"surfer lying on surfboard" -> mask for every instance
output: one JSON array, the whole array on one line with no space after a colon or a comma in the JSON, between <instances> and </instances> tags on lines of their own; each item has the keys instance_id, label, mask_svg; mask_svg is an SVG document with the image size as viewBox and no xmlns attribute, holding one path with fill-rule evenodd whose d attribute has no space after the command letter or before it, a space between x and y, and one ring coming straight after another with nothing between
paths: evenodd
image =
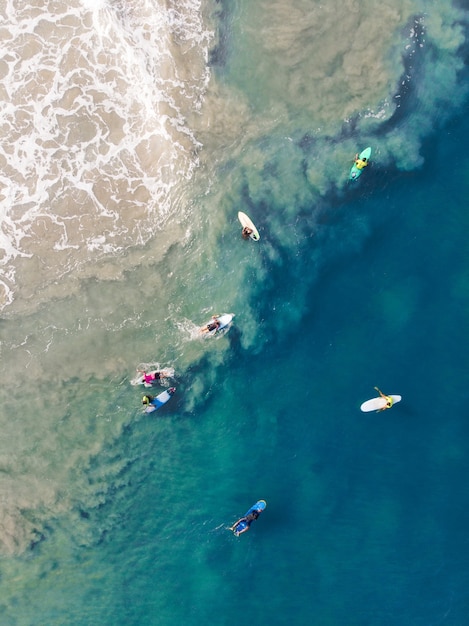
<instances>
[{"instance_id":1,"label":"surfer lying on surfboard","mask_svg":"<svg viewBox=\"0 0 469 626\"><path fill-rule=\"evenodd\" d=\"M359 154L357 153L354 160L356 168L359 170L361 170L368 165L367 157L359 158Z\"/></svg>"},{"instance_id":2,"label":"surfer lying on surfboard","mask_svg":"<svg viewBox=\"0 0 469 626\"><path fill-rule=\"evenodd\" d=\"M220 326L219 315L214 315L212 316L213 322L209 322L206 326L201 328L199 332L206 333L216 331Z\"/></svg>"},{"instance_id":3,"label":"surfer lying on surfboard","mask_svg":"<svg viewBox=\"0 0 469 626\"><path fill-rule=\"evenodd\" d=\"M252 512L236 521L230 529L230 530L234 532L236 536L238 536L243 533L249 530L251 523L259 517L260 513L259 511L252 511ZM237 530L238 525L241 527Z\"/></svg>"},{"instance_id":4,"label":"surfer lying on surfboard","mask_svg":"<svg viewBox=\"0 0 469 626\"><path fill-rule=\"evenodd\" d=\"M153 371L148 373L144 370L138 370L136 371L142 374L142 380L143 384L153 385L155 383L166 378L166 373L163 371Z\"/></svg>"},{"instance_id":5,"label":"surfer lying on surfboard","mask_svg":"<svg viewBox=\"0 0 469 626\"><path fill-rule=\"evenodd\" d=\"M235 522L232 526L228 528L231 531L237 536L249 530L252 521L256 520L262 512L266 507L266 503L264 500L260 500L247 511L244 516Z\"/></svg>"},{"instance_id":6,"label":"surfer lying on surfboard","mask_svg":"<svg viewBox=\"0 0 469 626\"><path fill-rule=\"evenodd\" d=\"M242 226L242 238L246 240L251 239L255 241L259 241L260 237L259 233L256 227L248 215L241 211L238 211L238 218Z\"/></svg>"},{"instance_id":7,"label":"surfer lying on surfboard","mask_svg":"<svg viewBox=\"0 0 469 626\"><path fill-rule=\"evenodd\" d=\"M212 315L212 318L203 326L199 329L199 333L205 337L210 337L214 336L218 334L223 334L227 332L235 315L232 313L224 313L222 314Z\"/></svg>"},{"instance_id":8,"label":"surfer lying on surfboard","mask_svg":"<svg viewBox=\"0 0 469 626\"><path fill-rule=\"evenodd\" d=\"M379 393L382 398L386 400L386 405L382 408L377 411L380 412L388 409L392 407L394 403L394 402L393 398L382 393L382 392L379 388L375 386L374 389Z\"/></svg>"},{"instance_id":9,"label":"surfer lying on surfboard","mask_svg":"<svg viewBox=\"0 0 469 626\"><path fill-rule=\"evenodd\" d=\"M159 408L169 401L177 389L174 387L172 387L159 394L155 397L148 394L144 395L142 399L142 403L145 407L145 413L151 413Z\"/></svg>"}]
</instances>

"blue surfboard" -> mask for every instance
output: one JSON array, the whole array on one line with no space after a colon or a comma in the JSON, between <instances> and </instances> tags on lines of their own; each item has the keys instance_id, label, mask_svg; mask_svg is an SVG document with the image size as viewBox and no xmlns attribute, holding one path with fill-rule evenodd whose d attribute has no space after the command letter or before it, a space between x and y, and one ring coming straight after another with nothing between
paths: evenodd
<instances>
[{"instance_id":1,"label":"blue surfboard","mask_svg":"<svg viewBox=\"0 0 469 626\"><path fill-rule=\"evenodd\" d=\"M363 167L362 169L358 169L356 165L356 163L354 163L351 169L349 177L350 180L356 180L361 174L363 170ZM368 147L362 151L359 155L359 159L363 160L364 158L368 163L371 156L371 147Z\"/></svg>"},{"instance_id":2,"label":"blue surfboard","mask_svg":"<svg viewBox=\"0 0 469 626\"><path fill-rule=\"evenodd\" d=\"M168 402L174 393L175 393L176 389L175 387L171 387L156 396L145 409L145 413L151 413L155 411Z\"/></svg>"},{"instance_id":3,"label":"blue surfboard","mask_svg":"<svg viewBox=\"0 0 469 626\"><path fill-rule=\"evenodd\" d=\"M231 529L236 536L238 536L242 533L245 532L250 525L251 522L249 522L245 519L250 513L257 512L259 515L266 507L266 500L260 500L250 507L250 508L245 514Z\"/></svg>"}]
</instances>

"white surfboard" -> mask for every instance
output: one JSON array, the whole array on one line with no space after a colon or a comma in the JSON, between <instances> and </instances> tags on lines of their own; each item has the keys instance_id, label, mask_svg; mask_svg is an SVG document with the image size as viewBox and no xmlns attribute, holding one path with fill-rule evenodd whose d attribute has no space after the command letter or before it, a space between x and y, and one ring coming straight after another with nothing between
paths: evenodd
<instances>
[{"instance_id":1,"label":"white surfboard","mask_svg":"<svg viewBox=\"0 0 469 626\"><path fill-rule=\"evenodd\" d=\"M238 218L242 226L250 228L253 232L248 236L255 241L257 241L261 238L256 227L250 218L244 212L240 211L238 213Z\"/></svg>"},{"instance_id":2,"label":"white surfboard","mask_svg":"<svg viewBox=\"0 0 469 626\"><path fill-rule=\"evenodd\" d=\"M364 412L377 411L384 408L386 405L386 399L381 397L377 397L369 400L363 403L360 408ZM389 394L393 400L393 404L399 403L402 399L400 395L395 395Z\"/></svg>"}]
</instances>

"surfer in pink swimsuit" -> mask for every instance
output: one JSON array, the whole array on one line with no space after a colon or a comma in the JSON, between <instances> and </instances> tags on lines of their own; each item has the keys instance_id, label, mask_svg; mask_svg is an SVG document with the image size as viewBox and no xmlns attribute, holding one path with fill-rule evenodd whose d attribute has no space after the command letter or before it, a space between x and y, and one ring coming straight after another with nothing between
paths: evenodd
<instances>
[{"instance_id":1,"label":"surfer in pink swimsuit","mask_svg":"<svg viewBox=\"0 0 469 626\"><path fill-rule=\"evenodd\" d=\"M152 384L165 378L164 373L155 371L148 374L143 370L137 370L138 372L142 374L143 380L144 383L148 384Z\"/></svg>"}]
</instances>

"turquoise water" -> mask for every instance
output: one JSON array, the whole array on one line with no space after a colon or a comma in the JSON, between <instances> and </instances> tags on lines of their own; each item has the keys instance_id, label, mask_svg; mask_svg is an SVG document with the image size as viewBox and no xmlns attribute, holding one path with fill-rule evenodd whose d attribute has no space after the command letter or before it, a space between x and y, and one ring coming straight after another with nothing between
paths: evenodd
<instances>
[{"instance_id":1,"label":"turquoise water","mask_svg":"<svg viewBox=\"0 0 469 626\"><path fill-rule=\"evenodd\" d=\"M376 60L365 78L342 71L336 57L346 45L334 35L332 16L320 23L306 3L295 3L295 20L287 21L291 3L274 2L270 27L260 4L238 2L219 16L222 39L213 60L214 84L229 93L207 104L225 132L223 143L212 128L201 132L206 142L198 175L174 207L174 216L140 249L127 252L99 272L52 286L44 304L2 318L0 326L3 374L0 456L2 510L0 516L0 610L5 626L108 625L290 624L328 626L467 624L469 568L466 557L469 496L465 481L469 469L467 411L468 246L469 124L463 115L467 101L464 76L453 78L463 59L456 34L434 15L426 16L434 48L423 58L404 107L395 116L340 120L337 113L354 100L358 108L370 106L362 80L372 82L385 70ZM141 389L129 385L138 363L156 361L175 366L177 393L167 406L149 418L140 412ZM201 341L195 331L214 312L235 311L234 327L221 339ZM404 397L390 412L363 414L358 406L375 394L373 386ZM262 497L268 507L247 533L236 539L226 528ZM316 77L317 99L310 104L312 30L320 39L328 72ZM373 161L355 185L346 181L356 146L373 145ZM372 38L395 13L389 5L382 16L344 15L343 35L361 18ZM262 234L260 243L242 241L236 213L241 208L251 215ZM385 76L371 99L375 106L392 80ZM436 77L446 90L446 101L434 95ZM268 33L276 38L258 37L260 21ZM384 66L397 58L393 46ZM280 58L283 64L277 75L272 69ZM254 88L262 72L262 90Z\"/></svg>"},{"instance_id":2,"label":"turquoise water","mask_svg":"<svg viewBox=\"0 0 469 626\"><path fill-rule=\"evenodd\" d=\"M351 237L365 218L372 224L367 237L360 236L360 249L350 249L323 267L308 294L308 310L300 320L269 341L257 356L241 351L238 338L243 316L230 332L231 351L203 401L190 413L182 411L183 404L165 408L157 418L140 420L128 426L116 443L101 453L117 464L124 459L118 481L101 505L80 514L103 533L85 546L63 539L70 529L52 521L48 539L15 563L16 575L1 584L10 588L32 580L4 610L10 624L200 624L208 621L229 625L247 620L259 623L332 624L465 624L468 607L466 588L469 572L466 560L468 495L464 480L468 470L466 404L467 357L464 347L467 325L467 213L463 199L467 197L469 165L461 139L469 134L467 123L454 122L426 147L436 159L417 174L397 176L389 185L376 166L346 203L336 206L328 228L334 241ZM247 534L237 539L224 529L258 498L266 498L269 507ZM384 414L362 414L359 404L373 394L373 385L403 396L403 402ZM272 267L271 284L278 285L287 277L286 293L294 307L295 287L289 268ZM448 172L435 172L435 164L451 158L453 166ZM268 309L261 286L254 301L261 311ZM181 397L191 384L191 372L181 383ZM246 255L260 251L240 240ZM90 479L98 480L99 468L88 468ZM36 552L49 555L46 561L38 560Z\"/></svg>"}]
</instances>

